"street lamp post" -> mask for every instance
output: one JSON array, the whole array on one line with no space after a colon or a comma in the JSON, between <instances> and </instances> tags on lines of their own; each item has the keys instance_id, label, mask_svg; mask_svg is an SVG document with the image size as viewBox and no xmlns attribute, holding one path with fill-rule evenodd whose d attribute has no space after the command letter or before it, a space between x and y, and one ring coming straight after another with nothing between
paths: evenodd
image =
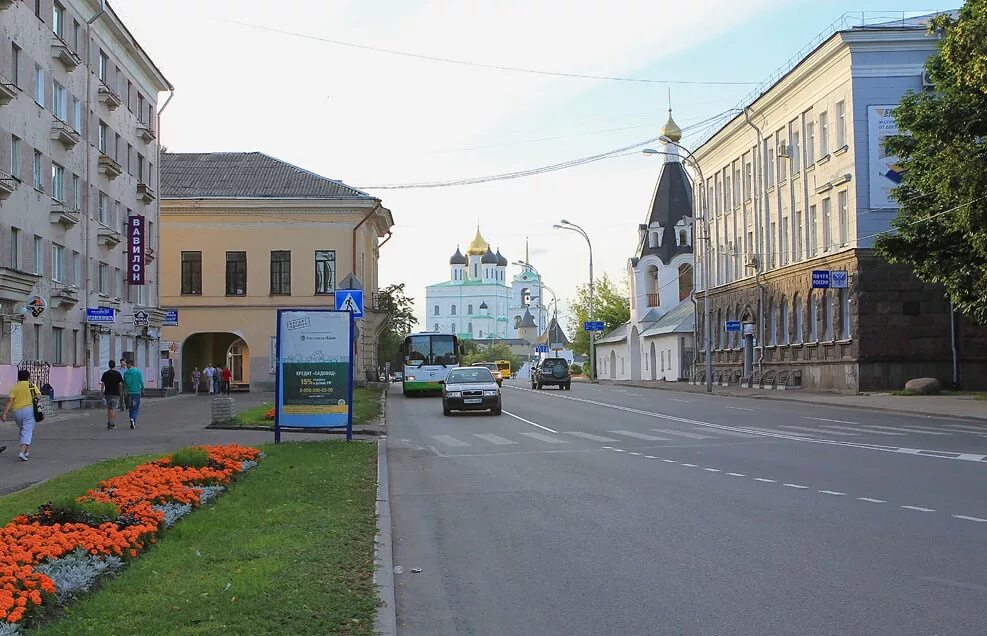
<instances>
[{"instance_id":1,"label":"street lamp post","mask_svg":"<svg viewBox=\"0 0 987 636\"><path fill-rule=\"evenodd\" d=\"M560 229L572 231L579 233L586 240L589 250L589 319L594 321L594 288L593 255L592 245L588 235L584 229L575 224L563 219L560 223L553 226L556 229ZM597 379L597 362L595 356L595 332L589 331L589 346L591 375L590 380L595 382Z\"/></svg>"},{"instance_id":2,"label":"street lamp post","mask_svg":"<svg viewBox=\"0 0 987 636\"><path fill-rule=\"evenodd\" d=\"M703 266L702 270L704 309L705 370L706 390L712 393L712 340L711 307L709 299L710 245L711 235L709 230L708 211L708 202L706 196L706 183L700 165L693 153L679 143L674 141L667 136L663 135L658 139L663 143L674 146L684 152L698 174L700 182L699 196L704 232ZM650 149L645 149L643 154L652 155L667 155L678 156L671 153Z\"/></svg>"}]
</instances>

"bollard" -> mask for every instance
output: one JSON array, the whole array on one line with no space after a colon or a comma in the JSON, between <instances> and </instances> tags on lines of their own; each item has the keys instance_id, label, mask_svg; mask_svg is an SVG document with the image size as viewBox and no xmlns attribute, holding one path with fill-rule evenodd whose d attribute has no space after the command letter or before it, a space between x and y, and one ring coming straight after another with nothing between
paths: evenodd
<instances>
[{"instance_id":1,"label":"bollard","mask_svg":"<svg viewBox=\"0 0 987 636\"><path fill-rule=\"evenodd\" d=\"M233 421L234 414L234 400L232 396L224 396L218 396L213 398L211 405L212 424L225 424Z\"/></svg>"}]
</instances>

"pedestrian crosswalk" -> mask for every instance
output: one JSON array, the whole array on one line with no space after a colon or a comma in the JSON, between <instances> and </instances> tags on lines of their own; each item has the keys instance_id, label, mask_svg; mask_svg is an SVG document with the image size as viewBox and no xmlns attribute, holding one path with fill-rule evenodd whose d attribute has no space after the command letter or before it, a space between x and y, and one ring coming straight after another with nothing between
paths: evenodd
<instances>
[{"instance_id":1,"label":"pedestrian crosswalk","mask_svg":"<svg viewBox=\"0 0 987 636\"><path fill-rule=\"evenodd\" d=\"M596 444L648 444L666 446L686 444L690 445L710 443L740 443L739 439L751 440L782 437L817 439L844 439L849 437L929 435L934 436L987 436L987 426L948 424L939 427L905 424L894 426L863 424L846 421L816 419L819 424L809 425L786 424L772 422L770 427L733 424L730 429L692 425L639 430L619 429L590 432L573 430L554 432L499 430L495 432L459 432L455 435L439 434L429 436L438 447L453 449L469 449L485 447L499 447L540 446L562 446L580 442Z\"/></svg>"}]
</instances>

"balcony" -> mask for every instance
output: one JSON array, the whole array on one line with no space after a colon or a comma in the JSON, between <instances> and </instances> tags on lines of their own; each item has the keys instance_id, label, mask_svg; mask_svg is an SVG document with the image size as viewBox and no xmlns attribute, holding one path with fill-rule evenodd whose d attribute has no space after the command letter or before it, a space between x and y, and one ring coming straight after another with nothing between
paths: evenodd
<instances>
[{"instance_id":1,"label":"balcony","mask_svg":"<svg viewBox=\"0 0 987 636\"><path fill-rule=\"evenodd\" d=\"M98 230L97 240L99 244L109 249L113 249L122 242L123 236L121 233L111 228L104 225L101 225Z\"/></svg>"},{"instance_id":2,"label":"balcony","mask_svg":"<svg viewBox=\"0 0 987 636\"><path fill-rule=\"evenodd\" d=\"M118 162L107 155L101 154L99 158L99 170L105 174L111 181L122 174L122 167Z\"/></svg>"},{"instance_id":3,"label":"balcony","mask_svg":"<svg viewBox=\"0 0 987 636\"><path fill-rule=\"evenodd\" d=\"M149 125L139 122L137 125L137 130L138 134L145 143L149 143L153 142L156 138L155 132L151 129Z\"/></svg>"},{"instance_id":4,"label":"balcony","mask_svg":"<svg viewBox=\"0 0 987 636\"><path fill-rule=\"evenodd\" d=\"M60 62L64 66L67 71L71 72L82 63L81 57L71 50L65 42L58 36L53 34L53 39L51 47L52 57Z\"/></svg>"},{"instance_id":5,"label":"balcony","mask_svg":"<svg viewBox=\"0 0 987 636\"><path fill-rule=\"evenodd\" d=\"M13 83L0 76L0 105L8 103L17 97L19 90Z\"/></svg>"},{"instance_id":6,"label":"balcony","mask_svg":"<svg viewBox=\"0 0 987 636\"><path fill-rule=\"evenodd\" d=\"M114 110L122 104L122 99L110 88L106 85L101 83L98 90L98 96L99 100L106 104L109 110Z\"/></svg>"},{"instance_id":7,"label":"balcony","mask_svg":"<svg viewBox=\"0 0 987 636\"><path fill-rule=\"evenodd\" d=\"M59 142L67 149L73 149L81 140L81 135L70 127L67 123L56 119L52 126L51 135L52 140Z\"/></svg>"},{"instance_id":8,"label":"balcony","mask_svg":"<svg viewBox=\"0 0 987 636\"><path fill-rule=\"evenodd\" d=\"M15 303L20 303L25 302L34 288L36 282L40 279L39 275L29 273L6 267L0 267L0 300L9 301Z\"/></svg>"},{"instance_id":9,"label":"balcony","mask_svg":"<svg viewBox=\"0 0 987 636\"><path fill-rule=\"evenodd\" d=\"M660 307L660 297L659 293L655 292L656 293L647 293L647 307L651 308Z\"/></svg>"},{"instance_id":10,"label":"balcony","mask_svg":"<svg viewBox=\"0 0 987 636\"><path fill-rule=\"evenodd\" d=\"M77 288L69 286L65 286L53 292L52 298L54 302L63 307L70 308L75 306L79 300L79 291Z\"/></svg>"},{"instance_id":11,"label":"balcony","mask_svg":"<svg viewBox=\"0 0 987 636\"><path fill-rule=\"evenodd\" d=\"M145 183L139 182L136 187L138 196L142 199L145 204L151 203L156 197L154 191Z\"/></svg>"},{"instance_id":12,"label":"balcony","mask_svg":"<svg viewBox=\"0 0 987 636\"><path fill-rule=\"evenodd\" d=\"M63 203L53 200L50 212L50 220L52 224L59 224L68 229L72 228L79 223L80 219L79 211L71 210Z\"/></svg>"},{"instance_id":13,"label":"balcony","mask_svg":"<svg viewBox=\"0 0 987 636\"><path fill-rule=\"evenodd\" d=\"M17 180L12 176L4 172L0 171L0 200L5 199L11 195L15 191L17 184Z\"/></svg>"}]
</instances>

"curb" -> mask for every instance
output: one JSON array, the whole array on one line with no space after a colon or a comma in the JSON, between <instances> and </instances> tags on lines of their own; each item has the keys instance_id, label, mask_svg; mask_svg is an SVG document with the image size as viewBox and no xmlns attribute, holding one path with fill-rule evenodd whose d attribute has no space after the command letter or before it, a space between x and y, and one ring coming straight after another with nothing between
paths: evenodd
<instances>
[{"instance_id":1,"label":"curb","mask_svg":"<svg viewBox=\"0 0 987 636\"><path fill-rule=\"evenodd\" d=\"M810 400L787 395L778 395L774 393L756 394L725 393L714 391L709 393L678 388L671 386L650 386L614 381L607 383L616 386L682 393L693 393L723 397L732 397L759 400L779 401L862 410L905 414L919 417L953 419L964 420L975 422L987 422L987 416L944 414L929 413L901 408L895 408ZM748 389L753 392L760 389Z\"/></svg>"},{"instance_id":2,"label":"curb","mask_svg":"<svg viewBox=\"0 0 987 636\"><path fill-rule=\"evenodd\" d=\"M386 449L387 435L381 435L378 440L378 480L376 510L378 531L374 538L375 550L373 581L377 589L379 603L374 622L374 632L382 636L396 636L397 630L393 560L393 550L391 524L391 513L389 495L389 481ZM381 415L381 422L386 421L386 400Z\"/></svg>"}]
</instances>

